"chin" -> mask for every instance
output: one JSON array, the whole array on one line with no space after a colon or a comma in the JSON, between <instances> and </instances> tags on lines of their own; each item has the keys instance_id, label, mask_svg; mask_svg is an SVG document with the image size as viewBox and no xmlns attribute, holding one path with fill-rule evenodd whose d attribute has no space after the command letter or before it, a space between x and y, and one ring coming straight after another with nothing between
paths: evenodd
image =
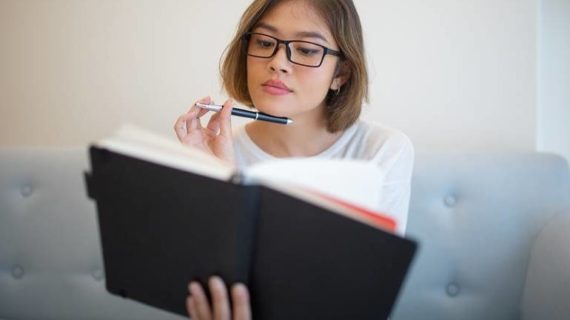
<instances>
[{"instance_id":1,"label":"chin","mask_svg":"<svg viewBox=\"0 0 570 320\"><path fill-rule=\"evenodd\" d=\"M265 97L263 98L253 99L254 106L260 111L269 114L277 116L291 116L293 109L292 107L296 104L290 100L283 97Z\"/></svg>"}]
</instances>

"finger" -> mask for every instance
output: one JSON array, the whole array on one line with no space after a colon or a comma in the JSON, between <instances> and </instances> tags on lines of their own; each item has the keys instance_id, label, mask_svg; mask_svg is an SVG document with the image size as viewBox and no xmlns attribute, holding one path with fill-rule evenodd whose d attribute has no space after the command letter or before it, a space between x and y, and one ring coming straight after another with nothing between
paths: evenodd
<instances>
[{"instance_id":1,"label":"finger","mask_svg":"<svg viewBox=\"0 0 570 320\"><path fill-rule=\"evenodd\" d=\"M189 133L194 130L198 130L202 129L202 127L200 119L201 114L199 113L203 113L204 110L198 109L200 110L193 110L188 113L188 118L186 122L187 133Z\"/></svg>"},{"instance_id":2,"label":"finger","mask_svg":"<svg viewBox=\"0 0 570 320\"><path fill-rule=\"evenodd\" d=\"M186 300L186 304L187 312L191 319L194 320L199 320L196 310L195 302L192 296L190 296L192 295L188 296Z\"/></svg>"},{"instance_id":3,"label":"finger","mask_svg":"<svg viewBox=\"0 0 570 320\"><path fill-rule=\"evenodd\" d=\"M218 113L220 113L220 121L219 119L220 127L220 135L227 138L231 138L232 136L231 121L231 113L234 103L233 99L228 99L224 104L222 110Z\"/></svg>"},{"instance_id":4,"label":"finger","mask_svg":"<svg viewBox=\"0 0 570 320\"><path fill-rule=\"evenodd\" d=\"M214 313L214 319L219 320L230 320L230 313L229 300L227 290L225 285L222 279L218 276L214 276L210 278L209 285L212 297Z\"/></svg>"},{"instance_id":5,"label":"finger","mask_svg":"<svg viewBox=\"0 0 570 320\"><path fill-rule=\"evenodd\" d=\"M198 116L199 110L193 110L181 116L182 120L182 124L179 126L178 130L180 130L180 132L185 131L184 135L189 133L193 130L198 130L202 128L200 120Z\"/></svg>"},{"instance_id":6,"label":"finger","mask_svg":"<svg viewBox=\"0 0 570 320\"><path fill-rule=\"evenodd\" d=\"M195 108L198 108L198 112L197 117L199 118L208 113L209 112L210 112L209 110L197 107Z\"/></svg>"},{"instance_id":7,"label":"finger","mask_svg":"<svg viewBox=\"0 0 570 320\"><path fill-rule=\"evenodd\" d=\"M193 308L196 314L196 318L202 320L211 320L212 316L209 303L207 298L203 290L201 285L199 283L192 281L189 286L192 298L193 304L194 302Z\"/></svg>"},{"instance_id":8,"label":"finger","mask_svg":"<svg viewBox=\"0 0 570 320\"><path fill-rule=\"evenodd\" d=\"M187 133L186 123L186 119L185 118L186 114L179 116L175 123L173 128L178 139L181 141L183 140Z\"/></svg>"},{"instance_id":9,"label":"finger","mask_svg":"<svg viewBox=\"0 0 570 320\"><path fill-rule=\"evenodd\" d=\"M208 104L212 103L212 98L208 96L203 98L202 98L195 102L190 108L186 114L187 116L185 125L187 129L187 133L190 133L190 131L198 129L202 129L201 121L198 119L210 111L197 107L196 103L201 103Z\"/></svg>"},{"instance_id":10,"label":"finger","mask_svg":"<svg viewBox=\"0 0 570 320\"><path fill-rule=\"evenodd\" d=\"M179 116L175 124L175 126L177 126L184 125L186 121L190 120L192 118L197 116L198 110L192 110Z\"/></svg>"},{"instance_id":11,"label":"finger","mask_svg":"<svg viewBox=\"0 0 570 320\"><path fill-rule=\"evenodd\" d=\"M251 320L251 309L249 295L248 291L246 286L240 283L237 283L232 286L231 292L233 304L233 308L234 320Z\"/></svg>"},{"instance_id":12,"label":"finger","mask_svg":"<svg viewBox=\"0 0 570 320\"><path fill-rule=\"evenodd\" d=\"M197 114L198 119L210 111L209 110L201 108L197 106L197 103L208 104L212 104L213 102L212 98L208 96L206 97L201 99L195 102L190 109L189 112L194 111L198 111L198 116Z\"/></svg>"},{"instance_id":13,"label":"finger","mask_svg":"<svg viewBox=\"0 0 570 320\"><path fill-rule=\"evenodd\" d=\"M211 117L208 123L207 128L213 132L214 134L218 134L220 129L220 112L218 112L211 116Z\"/></svg>"}]
</instances>

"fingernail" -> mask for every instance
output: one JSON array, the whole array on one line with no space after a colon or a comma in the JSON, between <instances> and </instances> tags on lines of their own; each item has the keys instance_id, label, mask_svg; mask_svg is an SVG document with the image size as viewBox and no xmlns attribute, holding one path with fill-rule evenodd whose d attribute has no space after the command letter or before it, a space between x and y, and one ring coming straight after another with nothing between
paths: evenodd
<instances>
[{"instance_id":1,"label":"fingernail","mask_svg":"<svg viewBox=\"0 0 570 320\"><path fill-rule=\"evenodd\" d=\"M222 279L218 276L213 276L211 277L210 278L210 283L213 287L218 288L223 288L224 284Z\"/></svg>"},{"instance_id":2,"label":"fingernail","mask_svg":"<svg viewBox=\"0 0 570 320\"><path fill-rule=\"evenodd\" d=\"M189 286L189 290L191 295L193 295L200 291L199 284L197 282L191 282Z\"/></svg>"},{"instance_id":3,"label":"fingernail","mask_svg":"<svg viewBox=\"0 0 570 320\"><path fill-rule=\"evenodd\" d=\"M245 292L246 288L244 284L240 283L237 283L233 285L234 290L240 292Z\"/></svg>"}]
</instances>

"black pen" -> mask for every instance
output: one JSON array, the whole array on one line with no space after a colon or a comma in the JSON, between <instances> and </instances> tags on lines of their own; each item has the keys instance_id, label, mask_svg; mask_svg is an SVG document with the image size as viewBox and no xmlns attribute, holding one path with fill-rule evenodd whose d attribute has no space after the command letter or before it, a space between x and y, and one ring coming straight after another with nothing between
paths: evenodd
<instances>
[{"instance_id":1,"label":"black pen","mask_svg":"<svg viewBox=\"0 0 570 320\"><path fill-rule=\"evenodd\" d=\"M279 117L256 111L252 111L233 107L231 114L237 116L258 120L287 125L293 123L293 120L285 117ZM200 103L196 103L196 106L200 108L212 111L217 112L221 111L223 105L204 104Z\"/></svg>"}]
</instances>

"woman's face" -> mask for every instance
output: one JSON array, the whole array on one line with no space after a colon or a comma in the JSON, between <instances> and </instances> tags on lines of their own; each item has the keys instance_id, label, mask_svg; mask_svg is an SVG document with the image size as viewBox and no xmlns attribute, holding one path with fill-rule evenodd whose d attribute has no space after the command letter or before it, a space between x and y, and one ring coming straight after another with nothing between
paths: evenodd
<instances>
[{"instance_id":1,"label":"woman's face","mask_svg":"<svg viewBox=\"0 0 570 320\"><path fill-rule=\"evenodd\" d=\"M286 116L295 120L312 115L324 119L323 107L326 95L331 86L336 89L337 84L334 78L338 57L326 54L320 67L314 68L294 64L288 60L285 46L281 43L277 52L272 58L247 57L247 75L248 87L254 106L263 112L280 116ZM265 34L283 40L301 40L315 43L338 51L338 47L326 23L308 3L296 1L282 1L265 14L252 32Z\"/></svg>"}]
</instances>

